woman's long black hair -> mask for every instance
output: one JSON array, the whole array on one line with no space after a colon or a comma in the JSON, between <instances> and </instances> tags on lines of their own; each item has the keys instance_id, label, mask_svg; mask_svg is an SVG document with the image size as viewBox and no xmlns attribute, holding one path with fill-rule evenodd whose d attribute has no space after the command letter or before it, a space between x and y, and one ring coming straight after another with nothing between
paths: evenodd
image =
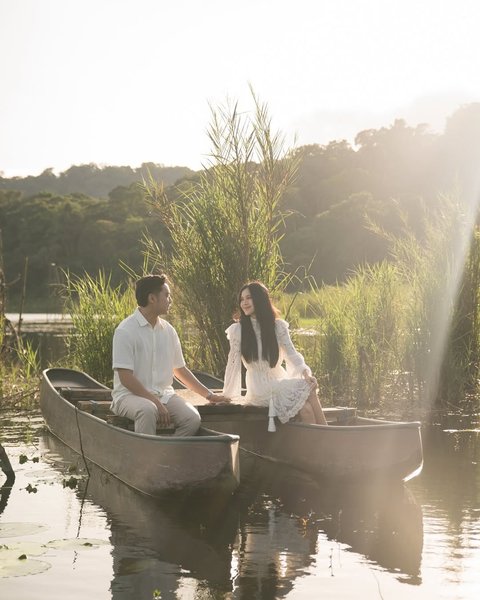
<instances>
[{"instance_id":1,"label":"woman's long black hair","mask_svg":"<svg viewBox=\"0 0 480 600\"><path fill-rule=\"evenodd\" d=\"M255 312L255 317L260 326L262 347L262 358L269 362L271 369L277 364L279 356L279 348L275 330L275 320L279 313L272 303L268 290L262 283L255 281L243 286L239 293L238 300L239 307L242 293L247 287L249 289ZM246 362L251 362L259 359L258 352L257 342L250 316L245 315L241 307L239 311L240 316L241 332L241 353Z\"/></svg>"}]
</instances>

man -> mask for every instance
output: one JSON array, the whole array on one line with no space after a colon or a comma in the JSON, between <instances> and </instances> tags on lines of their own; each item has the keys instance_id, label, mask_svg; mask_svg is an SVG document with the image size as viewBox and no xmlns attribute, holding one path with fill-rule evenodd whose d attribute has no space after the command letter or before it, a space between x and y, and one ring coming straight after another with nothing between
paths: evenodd
<instances>
[{"instance_id":1,"label":"man","mask_svg":"<svg viewBox=\"0 0 480 600\"><path fill-rule=\"evenodd\" d=\"M138 306L134 313L122 321L115 331L113 341L113 358L114 380L112 411L119 416L125 416L135 421L135 432L155 435L157 422L163 427L175 425L175 435L180 436L194 435L198 429L201 420L198 410L192 405L176 395L172 386L174 376L178 378L186 387L204 397L211 402L227 401L222 395L214 394L197 379L185 364L178 335L172 325L159 317L168 313L172 300L166 276L162 274L142 277L136 283L135 292Z\"/></svg>"}]
</instances>

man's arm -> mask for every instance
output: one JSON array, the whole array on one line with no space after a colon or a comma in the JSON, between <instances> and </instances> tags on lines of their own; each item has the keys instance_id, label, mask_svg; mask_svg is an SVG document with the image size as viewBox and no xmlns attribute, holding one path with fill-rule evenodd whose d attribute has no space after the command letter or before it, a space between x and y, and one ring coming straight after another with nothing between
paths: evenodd
<instances>
[{"instance_id":1,"label":"man's arm","mask_svg":"<svg viewBox=\"0 0 480 600\"><path fill-rule=\"evenodd\" d=\"M134 395L142 397L147 399L154 403L158 410L159 416L159 422L162 427L168 427L170 424L170 420L168 411L164 405L163 405L158 397L148 391L134 374L132 370L128 369L116 368L121 383Z\"/></svg>"},{"instance_id":2,"label":"man's arm","mask_svg":"<svg viewBox=\"0 0 480 600\"><path fill-rule=\"evenodd\" d=\"M200 382L190 370L186 367L183 367L174 369L174 376L181 381L187 388L205 398L211 403L230 402L230 399L220 394L215 394Z\"/></svg>"}]
</instances>

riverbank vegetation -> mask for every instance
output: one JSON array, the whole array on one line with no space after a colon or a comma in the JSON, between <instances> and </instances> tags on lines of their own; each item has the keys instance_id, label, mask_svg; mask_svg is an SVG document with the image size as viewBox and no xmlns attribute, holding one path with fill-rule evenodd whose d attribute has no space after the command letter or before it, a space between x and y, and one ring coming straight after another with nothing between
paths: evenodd
<instances>
[{"instance_id":1,"label":"riverbank vegetation","mask_svg":"<svg viewBox=\"0 0 480 600\"><path fill-rule=\"evenodd\" d=\"M459 212L459 204L448 198L442 198L442 210L435 215L425 214L426 230L421 242L410 231L392 242L392 255L390 261L359 267L342 285L313 287L307 292L293 294L277 290L274 298L283 315L288 314L296 344L319 379L320 393L326 405L340 404L354 406L365 412L379 412L405 418L429 418L436 410L471 411L477 409L479 404L480 284L480 234L477 230L470 236L468 223ZM79 298L70 305L76 333L71 339L75 345L74 364L106 383L111 384L111 340L115 325L133 309L134 301L131 286L117 290L103 275L96 280L89 278L78 280L71 285L72 299ZM188 365L222 376L225 364L224 354L213 367L193 311L189 313L187 305L175 301L170 319L180 332ZM235 298L225 298L230 303L219 325L223 331L230 321ZM458 257L457 240L462 237L467 241L465 253ZM203 298L207 310L215 310L208 306L209 298ZM176 301L178 288L174 286L173 293Z\"/></svg>"},{"instance_id":2,"label":"riverbank vegetation","mask_svg":"<svg viewBox=\"0 0 480 600\"><path fill-rule=\"evenodd\" d=\"M279 244L288 273L307 265L318 286L346 281L353 269L363 264L373 264L389 258L391 248L389 238L377 235L367 224L372 220L390 234L401 235L405 220L414 233L422 219L423 204L435 211L440 193L449 192L459 181L462 187L479 161L480 103L463 106L449 117L444 133L434 133L425 125L410 126L400 119L384 127L359 132L353 145L342 139L324 145L314 144L297 148L291 154L298 163L297 176L280 200L280 209L288 214ZM9 312L17 311L21 300L25 257L29 257L26 302L25 310L30 312L59 311L62 307L60 298L52 293L52 286L65 283L62 274L64 270L80 276L85 272L93 276L101 270L110 273L115 286L123 280L125 274L118 262L127 263L136 273L143 268L142 239L145 233L168 250L172 240L168 231L145 202L140 183L150 172L155 180L163 182L165 194L172 201L182 201L184 194L209 171L194 172L145 163L140 169L80 165L56 176L51 169L37 177L15 178L0 178L0 228L3 232L5 273L8 282L18 282L9 288ZM258 157L251 156L252 167Z\"/></svg>"},{"instance_id":3,"label":"riverbank vegetation","mask_svg":"<svg viewBox=\"0 0 480 600\"><path fill-rule=\"evenodd\" d=\"M293 310L294 322L302 324L302 317L307 317L311 335L298 336L297 341L312 368L319 376L321 395L330 403L355 405L360 408L411 417L424 418L437 409L460 411L477 409L479 404L480 330L480 235L477 228L471 236L469 224L459 217L459 205L443 197L443 208L436 216L430 215L425 238L420 242L411 232L393 242L391 259L375 265L366 265L356 270L343 285L321 287L302 295ZM458 255L458 239L467 240L467 248Z\"/></svg>"},{"instance_id":4,"label":"riverbank vegetation","mask_svg":"<svg viewBox=\"0 0 480 600\"><path fill-rule=\"evenodd\" d=\"M1 236L0 237L0 408L11 406L27 406L36 400L36 396L39 367L37 356L31 345L20 336L20 332L11 324L5 314L7 290L3 267Z\"/></svg>"},{"instance_id":5,"label":"riverbank vegetation","mask_svg":"<svg viewBox=\"0 0 480 600\"><path fill-rule=\"evenodd\" d=\"M192 356L193 364L201 364L206 371L220 373L225 367L228 351L225 329L232 317L239 289L248 280L260 280L273 289L284 289L289 279L283 270L280 240L283 233L284 214L280 206L281 200L295 178L298 161L286 147L281 134L273 130L267 108L253 95L254 109L251 114L241 112L236 104L213 110L211 124L208 133L212 147L208 166L199 179L183 189L179 201L172 201L160 185L151 178L144 184L145 195L168 232L171 242L170 248L159 246L153 237L147 235L148 256L156 258L152 268L159 264L167 271L175 290L176 310L181 322L191 322L197 332L198 339Z\"/></svg>"},{"instance_id":6,"label":"riverbank vegetation","mask_svg":"<svg viewBox=\"0 0 480 600\"><path fill-rule=\"evenodd\" d=\"M101 272L94 278L88 275L82 277L72 276L66 273L66 284L63 290L66 311L71 315L73 331L67 337L68 365L86 372L96 379L109 385L112 383L112 341L115 328L122 320L132 313L136 306L132 285L122 284L114 287L110 277Z\"/></svg>"},{"instance_id":7,"label":"riverbank vegetation","mask_svg":"<svg viewBox=\"0 0 480 600\"><path fill-rule=\"evenodd\" d=\"M356 151L346 142L288 150L272 128L267 109L254 98L253 117L240 112L235 105L214 112L209 134L212 145L211 159L203 171L167 187L148 173L142 183L114 189L105 200L76 195L61 198L48 193L25 199L16 192L0 192L0 204L15 226L8 230L9 258L16 242L21 254L35 251L39 269L32 274L34 285L54 285L66 293L56 301L71 313L75 329L69 341L69 364L83 369L105 383L111 383L110 351L113 329L134 308L131 279L153 269L165 269L172 279L175 304L171 318L180 333L188 365L222 376L228 348L224 330L231 321L237 290L245 280L259 278L269 285L295 331L296 341L318 378L324 404L357 405L361 410L389 412L406 417L428 415L434 409L478 408L480 329L480 240L477 224L478 181L475 167L480 157L480 105L465 106L450 117L443 135L430 133L424 126L410 127L400 120L390 127L359 133ZM298 331L308 319L308 332Z\"/></svg>"}]
</instances>

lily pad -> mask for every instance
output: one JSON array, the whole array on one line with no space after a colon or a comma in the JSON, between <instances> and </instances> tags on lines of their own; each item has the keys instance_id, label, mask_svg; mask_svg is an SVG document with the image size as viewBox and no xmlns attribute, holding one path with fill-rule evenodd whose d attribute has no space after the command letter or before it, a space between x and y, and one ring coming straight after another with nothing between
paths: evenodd
<instances>
[{"instance_id":1,"label":"lily pad","mask_svg":"<svg viewBox=\"0 0 480 600\"><path fill-rule=\"evenodd\" d=\"M0 561L17 558L24 554L28 556L40 556L47 551L47 547L43 544L35 542L13 542L5 545L0 545Z\"/></svg>"},{"instance_id":2,"label":"lily pad","mask_svg":"<svg viewBox=\"0 0 480 600\"><path fill-rule=\"evenodd\" d=\"M73 550L87 549L100 546L109 545L109 542L104 540L99 539L87 538L73 538L67 539L52 540L45 545L50 548L63 549L75 549Z\"/></svg>"},{"instance_id":3,"label":"lily pad","mask_svg":"<svg viewBox=\"0 0 480 600\"><path fill-rule=\"evenodd\" d=\"M14 537L26 535L31 535L47 529L47 526L36 523L20 522L9 522L4 523L0 523L0 538Z\"/></svg>"},{"instance_id":4,"label":"lily pad","mask_svg":"<svg viewBox=\"0 0 480 600\"><path fill-rule=\"evenodd\" d=\"M38 574L50 569L51 564L47 562L29 558L21 559L17 558L15 559L8 559L6 560L0 559L0 578L11 577L17 577Z\"/></svg>"}]
</instances>

